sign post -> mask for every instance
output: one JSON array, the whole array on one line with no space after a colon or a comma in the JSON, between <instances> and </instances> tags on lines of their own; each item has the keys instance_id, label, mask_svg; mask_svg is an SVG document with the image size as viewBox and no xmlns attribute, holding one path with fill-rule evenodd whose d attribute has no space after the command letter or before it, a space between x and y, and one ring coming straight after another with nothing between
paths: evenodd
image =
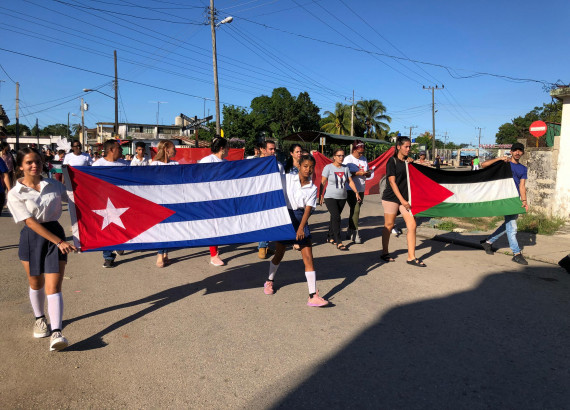
<instances>
[{"instance_id":1,"label":"sign post","mask_svg":"<svg viewBox=\"0 0 570 410\"><path fill-rule=\"evenodd\" d=\"M536 143L536 147L538 147L538 139L542 136L546 134L548 128L546 123L542 121L535 121L530 125L529 130L531 134L532 135L537 138Z\"/></svg>"}]
</instances>

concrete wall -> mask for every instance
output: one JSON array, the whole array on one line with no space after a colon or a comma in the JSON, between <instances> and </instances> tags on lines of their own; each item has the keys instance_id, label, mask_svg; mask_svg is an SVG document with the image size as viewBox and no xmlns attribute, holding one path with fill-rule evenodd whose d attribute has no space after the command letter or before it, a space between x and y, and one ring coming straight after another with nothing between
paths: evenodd
<instances>
[{"instance_id":1,"label":"concrete wall","mask_svg":"<svg viewBox=\"0 0 570 410\"><path fill-rule=\"evenodd\" d=\"M556 215L557 213L554 207L554 197L556 192L557 170L560 142L560 137L556 135L553 147L527 147L525 138L517 140L525 145L525 153L520 162L528 168L528 179L526 183L528 203L531 209L549 215Z\"/></svg>"}]
</instances>

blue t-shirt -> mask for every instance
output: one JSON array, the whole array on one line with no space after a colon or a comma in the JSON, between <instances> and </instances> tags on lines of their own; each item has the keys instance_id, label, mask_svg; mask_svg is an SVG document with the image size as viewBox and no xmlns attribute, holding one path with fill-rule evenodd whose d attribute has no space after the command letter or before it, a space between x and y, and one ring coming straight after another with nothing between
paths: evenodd
<instances>
[{"instance_id":1,"label":"blue t-shirt","mask_svg":"<svg viewBox=\"0 0 570 410\"><path fill-rule=\"evenodd\" d=\"M1 174L8 173L9 171L4 160L0 158L0 185L2 188L3 191L6 188L4 184L4 180Z\"/></svg>"},{"instance_id":2,"label":"blue t-shirt","mask_svg":"<svg viewBox=\"0 0 570 410\"><path fill-rule=\"evenodd\" d=\"M516 187L520 195L520 188L519 190L520 180L523 179L527 180L527 167L519 163L510 162L513 178L515 182Z\"/></svg>"}]
</instances>

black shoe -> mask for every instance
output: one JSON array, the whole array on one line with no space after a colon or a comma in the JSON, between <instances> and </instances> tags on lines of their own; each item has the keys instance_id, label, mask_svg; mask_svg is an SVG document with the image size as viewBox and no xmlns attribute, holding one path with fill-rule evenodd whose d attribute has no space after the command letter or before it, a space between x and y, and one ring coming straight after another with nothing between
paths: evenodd
<instances>
[{"instance_id":1,"label":"black shoe","mask_svg":"<svg viewBox=\"0 0 570 410\"><path fill-rule=\"evenodd\" d=\"M524 265L528 265L528 263L521 253L514 255L513 259L512 257L512 261L513 261L519 264Z\"/></svg>"},{"instance_id":2,"label":"black shoe","mask_svg":"<svg viewBox=\"0 0 570 410\"><path fill-rule=\"evenodd\" d=\"M115 264L113 260L105 260L103 266L105 268L111 268L115 267Z\"/></svg>"},{"instance_id":3,"label":"black shoe","mask_svg":"<svg viewBox=\"0 0 570 410\"><path fill-rule=\"evenodd\" d=\"M124 255L124 250L118 250L120 251L115 251L117 255Z\"/></svg>"},{"instance_id":4,"label":"black shoe","mask_svg":"<svg viewBox=\"0 0 570 410\"><path fill-rule=\"evenodd\" d=\"M494 254L492 247L492 245L484 240L480 242L481 244L481 245L487 254L492 255Z\"/></svg>"}]
</instances>

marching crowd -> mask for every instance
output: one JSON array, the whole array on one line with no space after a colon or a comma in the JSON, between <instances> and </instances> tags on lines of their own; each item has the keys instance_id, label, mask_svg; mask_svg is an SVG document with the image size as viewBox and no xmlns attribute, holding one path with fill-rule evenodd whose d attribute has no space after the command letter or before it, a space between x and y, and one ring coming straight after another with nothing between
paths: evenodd
<instances>
[{"instance_id":1,"label":"marching crowd","mask_svg":"<svg viewBox=\"0 0 570 410\"><path fill-rule=\"evenodd\" d=\"M8 144L3 143L0 170L2 177L2 195L9 190L7 204L15 222L25 222L20 237L18 254L28 278L30 300L35 319L32 336L39 338L51 336L50 350L61 350L69 345L62 333L63 299L61 289L68 254L77 250L74 245L66 241L66 235L58 221L62 214L62 202L68 200L65 187L60 181L42 176L46 158L53 158L71 166L147 166L180 165L174 159L177 150L171 140L161 140L152 161L145 156L146 147L143 142L136 143L136 155L129 161L123 159L121 146L115 139L104 142L104 156L95 160L90 154L82 152L80 141L72 141L72 152L67 154L46 152L42 155L32 147L19 150L14 161ZM333 162L324 167L319 189L312 181L316 160L298 144L290 146L290 156L284 167L278 161L287 207L296 235L295 240L275 242L275 250L270 250L268 242L260 241L258 247L258 256L262 259L272 256L263 290L266 295L273 295L275 276L288 244L300 251L304 264L309 293L307 305L314 307L328 306L328 301L319 296L312 250L312 239L308 221L317 204L325 204L330 216L327 240L341 252L349 251L342 241L341 214L347 202L350 209L348 227L345 238L356 244L363 243L359 233L359 216L364 197L365 180L370 174L364 152L365 144L356 139L348 156L341 148L333 152ZM387 184L382 196L384 215L381 259L386 262L395 262L388 250L390 237L397 215L401 214L407 227L408 264L418 267L426 267L425 263L416 257L416 224L408 198L406 163L409 159L411 140L405 136L397 139L394 156L387 161L386 172ZM481 243L487 253L492 253L491 245L500 236L506 233L517 263L527 264L516 242L516 215L505 216L505 221L488 240ZM518 162L525 148L520 144L513 144L512 157L499 158L481 163L482 168L501 160L510 162L523 205L527 210L525 182L527 169ZM222 162L228 153L229 147L226 139L216 137L211 144L211 154L198 161L204 163ZM275 155L275 142L267 140L256 147L255 154L247 159ZM210 246L210 263L215 266L225 266L217 246ZM169 266L168 249L158 249L156 265L160 268ZM104 267L113 268L117 251L103 251ZM49 326L45 314L45 298L48 302Z\"/></svg>"}]
</instances>

